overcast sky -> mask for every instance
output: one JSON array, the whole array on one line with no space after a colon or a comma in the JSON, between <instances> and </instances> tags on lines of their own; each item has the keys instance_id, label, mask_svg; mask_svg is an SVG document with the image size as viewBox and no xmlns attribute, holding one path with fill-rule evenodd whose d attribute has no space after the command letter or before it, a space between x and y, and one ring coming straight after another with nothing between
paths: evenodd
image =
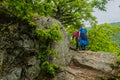
<instances>
[{"instance_id":1,"label":"overcast sky","mask_svg":"<svg viewBox=\"0 0 120 80\"><path fill-rule=\"evenodd\" d=\"M112 1L108 2L107 6L106 4L107 12L100 11L98 10L94 10L97 11L93 13L97 18L99 24L104 23L118 22L120 22L120 9L119 4L120 6L120 0L110 0Z\"/></svg>"}]
</instances>

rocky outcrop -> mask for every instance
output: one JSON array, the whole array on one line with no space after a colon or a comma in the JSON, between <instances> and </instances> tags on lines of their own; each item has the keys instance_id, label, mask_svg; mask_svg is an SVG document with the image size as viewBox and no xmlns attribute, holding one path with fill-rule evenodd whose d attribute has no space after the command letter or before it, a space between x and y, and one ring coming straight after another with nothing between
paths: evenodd
<instances>
[{"instance_id":1,"label":"rocky outcrop","mask_svg":"<svg viewBox=\"0 0 120 80\"><path fill-rule=\"evenodd\" d=\"M51 47L53 47L51 48L57 52L57 56L53 58L53 63L56 63L60 65L65 66L69 64L71 58L71 54L69 54L69 48L70 42L69 44L70 40L69 42L69 37L64 28L60 22L50 17L45 18L47 17L44 17L40 18L35 18L34 20L38 26L38 28L42 29L46 29L52 26L52 24L57 24L60 28L62 35L62 40L59 42L54 42L56 41L52 42Z\"/></svg>"},{"instance_id":2,"label":"rocky outcrop","mask_svg":"<svg viewBox=\"0 0 120 80\"><path fill-rule=\"evenodd\" d=\"M0 26L0 57L0 70L1 72L0 79L7 80L32 80L38 76L40 72L40 66L39 68L40 60L37 59L36 55L39 50L38 51L39 47L38 42L35 37L34 30L34 28L29 26L28 25L28 24L22 22L18 23L20 22L15 23L13 22L8 23L10 21L7 21L7 23L3 22L5 23L1 23ZM3 21L3 20L5 19L1 20Z\"/></svg>"},{"instance_id":3,"label":"rocky outcrop","mask_svg":"<svg viewBox=\"0 0 120 80\"><path fill-rule=\"evenodd\" d=\"M113 54L110 53L100 52L84 51L74 52L72 50L73 56L69 65L70 66L64 67L63 66L60 70L62 71L52 80L107 80L115 77L116 75L117 77L115 70L116 72L116 70L115 66L119 66L116 63L116 58L117 56Z\"/></svg>"},{"instance_id":4,"label":"rocky outcrop","mask_svg":"<svg viewBox=\"0 0 120 80\"><path fill-rule=\"evenodd\" d=\"M94 69L108 73L111 73L111 75L113 70L111 66L112 65L116 65L115 61L116 63L116 59L117 57L113 54L103 52L99 53L101 52L89 52L91 51L87 52L88 51L84 52L79 53L81 54L77 54L73 57L73 61L76 66L80 67L81 65L84 66Z\"/></svg>"},{"instance_id":5,"label":"rocky outcrop","mask_svg":"<svg viewBox=\"0 0 120 80\"><path fill-rule=\"evenodd\" d=\"M41 43L35 33L35 26L29 26L26 22L15 19L14 17L12 18L8 15L3 15L5 16L1 16L0 21L1 21L0 26L0 79L7 80L33 80L37 78L41 72L40 71L40 60L37 59L37 54L39 51L39 46L41 46L42 42ZM46 29L50 27L51 27L52 24L58 24L62 33L62 41L58 43L57 42L53 42L51 45L52 49L54 49L59 54L55 57L53 57L53 62L63 66L68 65L68 64L70 60L70 54L68 54L69 50L69 41L68 36L60 22L50 17L46 18L47 17L40 17L36 19L34 19L34 20L38 28L42 29ZM6 19L8 20L5 20Z\"/></svg>"},{"instance_id":6,"label":"rocky outcrop","mask_svg":"<svg viewBox=\"0 0 120 80\"><path fill-rule=\"evenodd\" d=\"M25 22L18 20L14 17L11 17L8 15L3 14L5 15L3 16L0 15L0 80L37 80L39 75L41 72L41 70L39 66L41 63L41 61L37 58L37 54L39 51L39 45L40 47L43 43L38 40L40 39L36 36L35 31L36 26L29 26L29 24ZM60 22L50 17L37 17L33 19L39 29L46 29L50 27L51 27L52 24L58 24L62 33L62 38L61 42L52 42L51 44L51 48L55 50L57 52L57 56L53 57L52 58L52 63L53 63L59 64L60 70L59 68L59 73L51 80L103 80L104 76L107 78L114 76L115 72L114 66L116 66L116 55L114 55L110 53L104 53L102 52L100 53L88 51L83 51L77 52L70 50L69 49L69 38L64 28ZM100 79L101 77L102 75L102 79Z\"/></svg>"}]
</instances>

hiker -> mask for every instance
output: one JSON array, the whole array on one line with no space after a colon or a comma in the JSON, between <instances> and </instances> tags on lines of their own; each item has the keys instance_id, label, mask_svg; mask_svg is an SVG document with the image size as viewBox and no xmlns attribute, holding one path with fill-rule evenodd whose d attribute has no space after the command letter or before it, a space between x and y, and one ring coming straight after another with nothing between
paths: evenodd
<instances>
[{"instance_id":1,"label":"hiker","mask_svg":"<svg viewBox=\"0 0 120 80\"><path fill-rule=\"evenodd\" d=\"M77 50L79 47L79 32L76 28L73 35L73 40L75 37L76 42L76 46L75 50Z\"/></svg>"},{"instance_id":2,"label":"hiker","mask_svg":"<svg viewBox=\"0 0 120 80\"><path fill-rule=\"evenodd\" d=\"M86 50L86 45L88 45L88 36L87 31L84 25L79 29L79 35L80 35L79 39L80 49L82 50Z\"/></svg>"}]
</instances>

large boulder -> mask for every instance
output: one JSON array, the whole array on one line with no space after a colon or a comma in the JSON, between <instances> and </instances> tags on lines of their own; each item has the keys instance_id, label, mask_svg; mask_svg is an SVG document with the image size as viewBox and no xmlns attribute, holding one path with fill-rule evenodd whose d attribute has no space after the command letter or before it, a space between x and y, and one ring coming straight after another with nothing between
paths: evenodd
<instances>
[{"instance_id":1,"label":"large boulder","mask_svg":"<svg viewBox=\"0 0 120 80\"><path fill-rule=\"evenodd\" d=\"M35 18L34 20L36 23L38 27L38 28L42 29L46 29L51 27L53 23L54 24L57 24L59 27L62 34L62 40L59 42L54 42L56 41L52 42L51 47L53 47L51 48L57 52L57 56L53 58L53 63L60 64L58 65L64 66L68 65L70 61L71 57L71 54L69 54L69 48L70 42L69 44L70 40L69 42L69 37L64 28L62 24L58 21L57 20L50 17L38 17L40 18Z\"/></svg>"},{"instance_id":2,"label":"large boulder","mask_svg":"<svg viewBox=\"0 0 120 80\"><path fill-rule=\"evenodd\" d=\"M116 63L117 59L116 61L117 57L117 56L111 53L103 52L99 52L85 51L86 52L82 51L84 52L81 51L78 55L77 53L73 58L73 61L76 66L82 66L80 65L87 67L101 71L108 73L111 73L112 75L113 67L111 67L116 65Z\"/></svg>"},{"instance_id":3,"label":"large boulder","mask_svg":"<svg viewBox=\"0 0 120 80\"><path fill-rule=\"evenodd\" d=\"M1 17L0 20L1 21L0 26L0 80L33 80L37 78L41 72L40 72L41 70L39 64L40 66L40 61L37 57L37 55L39 51L39 45L40 47L42 43L39 42L38 38L35 33L35 26L28 26L30 25L26 22L21 21L16 19L15 17L11 17L8 15L1 16L2 14L0 16ZM65 66L66 64L67 66L70 60L69 48L69 38L64 28L60 22L50 17L39 17L36 19L35 17L34 20L38 28L45 29L49 28L53 24L58 24L62 33L62 38L61 42L53 42L51 45L52 49L53 49L58 53L56 57L53 57L53 63L54 63Z\"/></svg>"},{"instance_id":4,"label":"large boulder","mask_svg":"<svg viewBox=\"0 0 120 80\"><path fill-rule=\"evenodd\" d=\"M115 54L104 52L98 52L86 51L82 51L76 52L72 51L73 54L71 55L73 55L70 62L69 66L65 67L61 67L59 75L58 73L56 77L55 75L55 79L54 77L53 80L107 80L111 79L110 80L115 78L115 75L117 78L118 74L117 76L116 71L117 70L116 66L118 66L116 62L117 60L117 56Z\"/></svg>"},{"instance_id":5,"label":"large boulder","mask_svg":"<svg viewBox=\"0 0 120 80\"><path fill-rule=\"evenodd\" d=\"M40 73L40 69L39 64L40 64L40 60L38 60L36 55L39 50L39 46L38 42L35 37L34 30L34 28L29 26L26 23L22 22L14 22L14 19L13 22L12 22L8 20L7 22L3 21L4 19L1 21L5 22L0 24L0 74L0 79L3 80L32 80L36 78L39 74ZM7 17L7 18L11 19L8 17ZM4 18L6 18L5 16Z\"/></svg>"}]
</instances>

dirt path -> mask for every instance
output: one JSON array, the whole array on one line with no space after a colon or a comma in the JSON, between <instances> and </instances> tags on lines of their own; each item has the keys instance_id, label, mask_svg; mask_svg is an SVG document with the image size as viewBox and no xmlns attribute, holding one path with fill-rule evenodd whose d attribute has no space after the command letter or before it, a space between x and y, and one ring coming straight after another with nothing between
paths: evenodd
<instances>
[{"instance_id":1,"label":"dirt path","mask_svg":"<svg viewBox=\"0 0 120 80\"><path fill-rule=\"evenodd\" d=\"M101 76L102 76L103 73L101 71L97 71L92 69L81 67L76 67L73 63L73 62L69 65L68 72L75 76L76 79L75 80L95 80ZM84 79L82 79L82 78L83 78Z\"/></svg>"}]
</instances>

